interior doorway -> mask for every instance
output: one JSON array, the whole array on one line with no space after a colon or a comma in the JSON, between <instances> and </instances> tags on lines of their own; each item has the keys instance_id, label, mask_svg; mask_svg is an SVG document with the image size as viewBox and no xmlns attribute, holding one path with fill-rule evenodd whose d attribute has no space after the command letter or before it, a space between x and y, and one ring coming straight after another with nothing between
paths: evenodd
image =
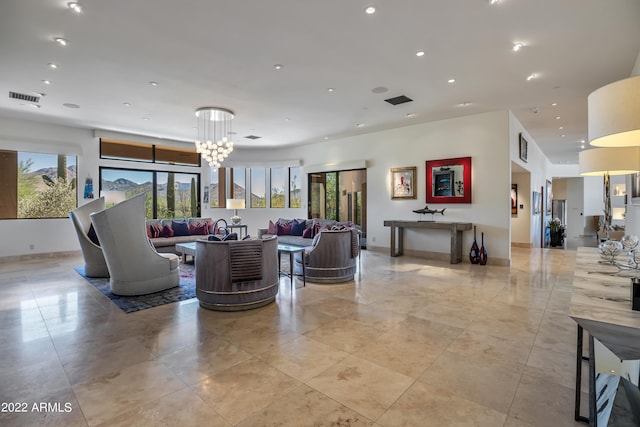
<instances>
[{"instance_id":1,"label":"interior doorway","mask_svg":"<svg viewBox=\"0 0 640 427\"><path fill-rule=\"evenodd\" d=\"M308 218L330 219L343 222L349 221L361 227L362 238L366 240L366 169L347 170L308 173Z\"/></svg>"}]
</instances>

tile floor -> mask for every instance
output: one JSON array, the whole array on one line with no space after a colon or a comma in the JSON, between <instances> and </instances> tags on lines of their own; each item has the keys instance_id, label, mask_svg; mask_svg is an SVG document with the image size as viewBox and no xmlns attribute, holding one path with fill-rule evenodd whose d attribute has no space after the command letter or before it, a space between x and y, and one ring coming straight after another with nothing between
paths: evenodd
<instances>
[{"instance_id":1,"label":"tile floor","mask_svg":"<svg viewBox=\"0 0 640 427\"><path fill-rule=\"evenodd\" d=\"M309 285L290 291L289 278L282 278L277 303L250 312L222 313L200 309L196 300L125 314L81 278L72 268L82 263L79 257L0 264L0 400L4 404L0 424L4 426L56 425L163 426L510 426L585 426L573 421L575 324L567 315L571 292L575 251L514 248L512 267L456 265L364 251L361 270L354 283L339 285Z\"/></svg>"}]
</instances>

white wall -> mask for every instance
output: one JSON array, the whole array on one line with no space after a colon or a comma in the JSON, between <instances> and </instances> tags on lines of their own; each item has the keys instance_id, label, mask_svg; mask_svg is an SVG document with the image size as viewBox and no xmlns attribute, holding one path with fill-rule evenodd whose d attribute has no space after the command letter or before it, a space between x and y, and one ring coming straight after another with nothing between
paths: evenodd
<instances>
[{"instance_id":1,"label":"white wall","mask_svg":"<svg viewBox=\"0 0 640 427\"><path fill-rule=\"evenodd\" d=\"M517 215L526 214L530 216L528 241L532 247L541 247L541 237L542 229L552 217L545 215L545 198L542 199L542 208L540 214L533 214L533 192L543 190L543 197L547 179L552 181L552 175L550 174L551 164L547 158L526 130L513 114L509 111L509 129L510 151L511 161L517 164L529 172L529 194L523 194L522 200L528 200L528 209L523 209L524 212L519 211ZM519 156L519 134L522 133L528 142L528 157L527 162L522 161Z\"/></svg>"},{"instance_id":2,"label":"white wall","mask_svg":"<svg viewBox=\"0 0 640 427\"><path fill-rule=\"evenodd\" d=\"M389 247L389 229L383 226L383 221L390 219L419 219L411 210L425 206L425 160L472 156L472 204L450 204L430 205L435 208L447 208L443 221L471 222L478 226L478 232L485 232L485 244L491 261L507 263L510 258L510 205L511 161L518 161L518 133L526 131L510 112L500 111L410 126L308 145L276 149L236 149L224 166L284 166L302 162L303 168L313 165L328 165L335 170L356 164L367 166L368 246L384 249ZM114 166L113 161L98 160L98 140L93 131L0 118L0 148L75 154L79 156L79 183L89 174L96 179L99 165ZM69 220L0 220L0 233L9 238L0 244L0 257L41 252L76 250L78 246ZM390 168L417 165L418 175L417 200L390 200ZM444 232L407 231L404 246L410 250L448 253L449 235ZM301 209L246 209L240 212L244 223L249 224L249 234L255 234L258 227L266 227L268 220L280 217L306 217L306 199ZM539 186L544 185L545 173L533 169L546 168L547 160L529 136L529 163L522 165L532 172L532 182ZM229 218L232 214L230 210L203 208L203 216ZM205 165L202 169L202 186L209 183L209 169ZM473 241L472 233L465 233L463 246L466 251ZM139 137L123 135L101 135L141 141ZM28 250L28 242L36 242L35 251ZM131 167L142 169L145 165L137 163ZM301 193L306 197L306 180Z\"/></svg>"},{"instance_id":3,"label":"white wall","mask_svg":"<svg viewBox=\"0 0 640 427\"><path fill-rule=\"evenodd\" d=\"M572 238L578 237L584 234L586 224L586 220L584 210L585 202L584 198L585 192L585 178L571 178L567 179L567 192L568 196L566 210L567 208L567 229L566 227L567 237Z\"/></svg>"}]
</instances>

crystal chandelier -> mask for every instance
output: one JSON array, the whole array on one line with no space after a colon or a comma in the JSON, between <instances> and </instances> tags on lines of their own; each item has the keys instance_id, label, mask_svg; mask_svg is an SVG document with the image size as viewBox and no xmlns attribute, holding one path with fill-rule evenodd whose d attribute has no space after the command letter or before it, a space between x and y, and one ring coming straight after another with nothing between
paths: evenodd
<instances>
[{"instance_id":1,"label":"crystal chandelier","mask_svg":"<svg viewBox=\"0 0 640 427\"><path fill-rule=\"evenodd\" d=\"M234 117L234 113L230 110L218 107L203 107L198 109L195 113L198 119L196 146L196 151L207 161L211 168L215 171L233 150L233 143L231 140L231 121Z\"/></svg>"}]
</instances>

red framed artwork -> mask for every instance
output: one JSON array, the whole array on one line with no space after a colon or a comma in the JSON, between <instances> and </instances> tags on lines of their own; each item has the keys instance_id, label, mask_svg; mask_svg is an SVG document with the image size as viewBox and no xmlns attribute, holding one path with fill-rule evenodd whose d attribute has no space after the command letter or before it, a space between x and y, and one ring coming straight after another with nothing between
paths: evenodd
<instances>
[{"instance_id":1,"label":"red framed artwork","mask_svg":"<svg viewBox=\"0 0 640 427\"><path fill-rule=\"evenodd\" d=\"M426 202L447 204L456 203L471 203L472 187L471 176L471 157L454 158L426 161Z\"/></svg>"}]
</instances>

